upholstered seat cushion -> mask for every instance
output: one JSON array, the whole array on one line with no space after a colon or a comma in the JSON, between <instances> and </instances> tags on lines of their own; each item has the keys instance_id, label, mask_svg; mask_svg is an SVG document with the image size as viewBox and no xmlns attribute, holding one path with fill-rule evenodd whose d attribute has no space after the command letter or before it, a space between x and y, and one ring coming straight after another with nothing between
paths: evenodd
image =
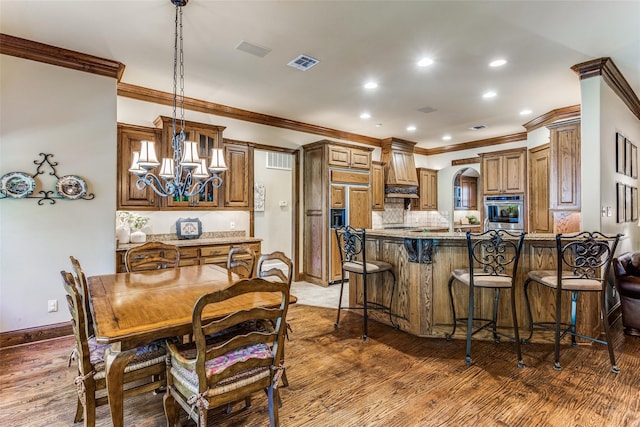
<instances>
[{"instance_id":1,"label":"upholstered seat cushion","mask_svg":"<svg viewBox=\"0 0 640 427\"><path fill-rule=\"evenodd\" d=\"M562 289L572 291L597 291L602 290L602 282L599 280L581 278L577 276L562 276ZM536 281L546 286L554 289L558 287L558 281L556 275L542 277Z\"/></svg>"},{"instance_id":2,"label":"upholstered seat cushion","mask_svg":"<svg viewBox=\"0 0 640 427\"><path fill-rule=\"evenodd\" d=\"M163 339L162 341L157 341L142 347L138 347L136 354L133 359L125 368L125 373L143 368L155 364L164 362L166 355L166 346ZM109 346L108 344L103 344L97 343L94 336L88 340L90 355L90 361L96 372L95 379L105 378L105 364L104 359L105 353Z\"/></svg>"},{"instance_id":3,"label":"upholstered seat cushion","mask_svg":"<svg viewBox=\"0 0 640 427\"><path fill-rule=\"evenodd\" d=\"M388 263L380 261L367 261L366 265L367 273L376 273L385 271L392 270L393 266ZM362 261L349 261L343 263L343 269L346 271L355 272L353 273L363 274L364 270Z\"/></svg>"},{"instance_id":4,"label":"upholstered seat cushion","mask_svg":"<svg viewBox=\"0 0 640 427\"><path fill-rule=\"evenodd\" d=\"M512 284L512 280L511 276L501 275L492 275L481 273L474 273L474 287L501 288L510 288ZM470 285L471 277L468 269L457 269L452 272L452 276L457 280L467 285Z\"/></svg>"},{"instance_id":5,"label":"upholstered seat cushion","mask_svg":"<svg viewBox=\"0 0 640 427\"><path fill-rule=\"evenodd\" d=\"M264 359L272 359L273 355L270 348L264 344L255 344L234 350L222 356L209 360L205 364L206 376L218 373L240 361L246 361L253 358ZM215 387L209 389L208 396L214 396L241 387L245 384L252 383L263 378L267 378L270 374L270 366L251 369L240 372L219 382ZM183 393L190 394L196 394L198 391L198 379L196 371L180 363L176 358L171 357L171 372L173 376L174 383ZM194 345L180 348L179 352L182 357L189 359L195 359L197 351Z\"/></svg>"}]
</instances>

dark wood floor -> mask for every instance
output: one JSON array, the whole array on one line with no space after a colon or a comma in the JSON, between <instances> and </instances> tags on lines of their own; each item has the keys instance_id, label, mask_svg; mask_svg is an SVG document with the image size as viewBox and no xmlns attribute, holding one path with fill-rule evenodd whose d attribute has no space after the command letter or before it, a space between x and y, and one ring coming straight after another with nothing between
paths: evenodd
<instances>
[{"instance_id":1,"label":"dark wood floor","mask_svg":"<svg viewBox=\"0 0 640 427\"><path fill-rule=\"evenodd\" d=\"M640 339L622 335L619 323L615 325L615 348L621 374L611 374L605 346L564 346L562 354L563 371L557 372L552 369L553 346L549 344L531 344L524 346L525 369L517 369L512 344L474 341L473 353L475 365L468 367L463 362L464 344L461 340L420 339L374 322L370 325L370 340L364 344L360 339L361 323L359 314L346 314L339 330L333 328L335 310L298 304L290 309L289 320L294 330L287 345L287 370L290 386L282 390L281 426L559 426L640 426ZM67 368L68 355L73 346L72 338L62 338L44 342L0 350L0 426L71 426L76 402L74 383L75 367ZM148 394L125 401L125 424L131 426L165 426L161 397ZM214 414L216 426L268 426L265 395L254 396L252 409L225 415L220 411ZM98 409L98 426L111 426L108 406Z\"/></svg>"}]
</instances>

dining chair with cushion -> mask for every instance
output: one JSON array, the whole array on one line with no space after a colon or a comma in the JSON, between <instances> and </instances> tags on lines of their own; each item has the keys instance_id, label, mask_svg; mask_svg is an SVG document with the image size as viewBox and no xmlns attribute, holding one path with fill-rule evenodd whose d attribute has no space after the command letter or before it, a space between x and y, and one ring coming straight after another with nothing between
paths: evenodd
<instances>
[{"instance_id":1,"label":"dining chair with cushion","mask_svg":"<svg viewBox=\"0 0 640 427\"><path fill-rule=\"evenodd\" d=\"M86 318L87 334L88 337L93 337L94 335L93 317L91 312L89 300L87 279L83 269L76 257L70 256L70 260L75 274L75 278L81 298Z\"/></svg>"},{"instance_id":2,"label":"dining chair with cushion","mask_svg":"<svg viewBox=\"0 0 640 427\"><path fill-rule=\"evenodd\" d=\"M243 278L250 278L254 276L255 266L256 262L255 261L256 255L254 251L244 244L239 246L234 246L229 250L227 262L227 269L232 272Z\"/></svg>"},{"instance_id":3,"label":"dining chair with cushion","mask_svg":"<svg viewBox=\"0 0 640 427\"><path fill-rule=\"evenodd\" d=\"M530 321L530 335L525 341L529 341L536 327L554 331L554 369L561 370L560 359L560 340L569 333L573 347L577 344L576 337L597 343L607 345L608 349L612 373L619 373L611 341L606 300L607 286L611 264L621 235L609 236L599 232L584 231L579 233L556 235L556 270L538 270L530 271L524 285L524 294ZM601 315L606 341L578 333L576 329L577 305L579 294L583 292L588 293L598 293L600 301ZM529 296L529 286L534 283L552 289L555 293L555 319L551 321L534 321ZM562 293L568 293L572 299L568 323L563 321Z\"/></svg>"},{"instance_id":4,"label":"dining chair with cushion","mask_svg":"<svg viewBox=\"0 0 640 427\"><path fill-rule=\"evenodd\" d=\"M500 342L500 336L504 336L514 340L518 367L524 367L521 351L514 290L520 255L522 250L525 232L518 233L495 229L480 233L466 232L468 260L468 268L455 269L452 273L448 282L448 287L453 318L453 328L451 333L444 334L447 340L451 340L459 322L466 324L466 349L465 364L472 365L471 352L472 336L483 330L491 331L495 342ZM497 329L500 295L502 290L510 290L510 310L512 315L513 337ZM483 317L475 303L476 295L475 289L493 289L494 297L492 313L491 318ZM456 282L463 284L468 294L468 304L466 317L457 318L454 301L453 284Z\"/></svg>"},{"instance_id":5,"label":"dining chair with cushion","mask_svg":"<svg viewBox=\"0 0 640 427\"><path fill-rule=\"evenodd\" d=\"M130 249L125 254L124 261L127 272L133 272L157 269L174 268L178 267L180 260L180 252L177 246L159 242L148 242L144 244Z\"/></svg>"},{"instance_id":6,"label":"dining chair with cushion","mask_svg":"<svg viewBox=\"0 0 640 427\"><path fill-rule=\"evenodd\" d=\"M192 317L194 342L187 344L167 343L169 355L167 363L167 390L163 401L168 425L175 426L181 408L200 426L206 426L208 410L241 400L257 392L266 391L271 427L279 425L278 405L280 401L278 386L284 367L284 349L283 345L287 312L289 304L289 286L284 283L268 281L258 278L240 280L228 288L200 296L195 304ZM279 303L269 307L263 306L240 310L221 318L211 317L217 304L232 304L234 300L253 299L262 293L277 293ZM260 324L274 324L273 328L263 330L243 328L248 320Z\"/></svg>"},{"instance_id":7,"label":"dining chair with cushion","mask_svg":"<svg viewBox=\"0 0 640 427\"><path fill-rule=\"evenodd\" d=\"M277 280L290 286L292 281L293 267L292 261L281 251L276 251L269 254L262 254L259 258L257 265L257 273L258 277L268 280ZM286 370L283 370L282 379L283 387L287 387L289 384L288 379L286 374ZM291 329L290 324L286 323L285 338L288 339L288 334Z\"/></svg>"},{"instance_id":8,"label":"dining chair with cushion","mask_svg":"<svg viewBox=\"0 0 640 427\"><path fill-rule=\"evenodd\" d=\"M76 358L78 366L78 375L74 381L78 395L77 407L74 422L84 421L84 426L95 426L96 420L96 407L107 404L105 362L105 354L109 346L104 344L99 344L94 336L89 335L89 325L85 305L78 284L71 273L65 271L61 271L64 287L67 293L66 297L72 319L72 327L76 345L69 362ZM158 390L166 384L165 378L166 362L166 348L164 342L157 341L144 347L140 347L132 361L126 366L124 376L125 389L122 393L125 397Z\"/></svg>"},{"instance_id":9,"label":"dining chair with cushion","mask_svg":"<svg viewBox=\"0 0 640 427\"><path fill-rule=\"evenodd\" d=\"M341 309L363 309L363 341L368 340L368 310L385 310L389 315L389 321L394 328L399 328L393 321L391 309L395 292L396 280L392 264L367 257L366 244L366 229L358 229L347 225L334 229L339 249L341 266L341 284L337 316L334 327L338 329ZM379 302L369 301L368 288L368 276L388 272L393 279L388 306ZM362 287L363 291L362 307L358 306L353 307L343 306L342 300L344 285L346 278L345 273L361 275L362 279Z\"/></svg>"}]
</instances>

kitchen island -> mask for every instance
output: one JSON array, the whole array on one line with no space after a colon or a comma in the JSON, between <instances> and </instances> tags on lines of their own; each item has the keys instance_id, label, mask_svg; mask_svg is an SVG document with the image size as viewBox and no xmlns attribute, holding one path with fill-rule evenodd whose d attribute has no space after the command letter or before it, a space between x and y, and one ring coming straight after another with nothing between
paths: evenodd
<instances>
[{"instance_id":1,"label":"kitchen island","mask_svg":"<svg viewBox=\"0 0 640 427\"><path fill-rule=\"evenodd\" d=\"M392 307L396 322L403 331L422 337L441 337L452 328L452 316L447 283L454 268L468 268L468 256L465 232L427 232L404 230L367 230L367 258L374 258L391 263L395 268L397 282ZM523 284L530 270L556 269L555 234L533 234L526 235L519 263L516 281L517 314L521 335L528 331L529 319L523 292ZM587 314L578 316L578 331L595 336L600 328L599 302L595 295L581 295L578 304L578 312ZM533 285L529 288L533 314L536 320L554 319L555 296L551 290ZM392 287L391 275L371 275L368 280L370 300L383 304L388 304ZM491 318L493 309L493 292L477 289L475 317ZM499 327L512 328L509 295L506 291L501 297L498 314ZM468 305L468 288L458 283L453 283L456 312L466 313ZM349 288L350 305L362 305L362 282L358 276L352 279L356 285ZM369 316L388 325L390 320L382 312L371 311ZM459 324L455 338L464 338L467 329ZM570 298L563 299L563 307L569 308ZM568 310L564 310L568 321Z\"/></svg>"}]
</instances>

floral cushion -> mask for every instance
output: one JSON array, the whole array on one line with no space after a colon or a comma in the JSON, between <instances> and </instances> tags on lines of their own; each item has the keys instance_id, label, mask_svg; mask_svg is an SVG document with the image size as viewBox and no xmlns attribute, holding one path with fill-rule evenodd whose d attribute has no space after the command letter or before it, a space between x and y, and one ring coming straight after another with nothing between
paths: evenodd
<instances>
[{"instance_id":1,"label":"floral cushion","mask_svg":"<svg viewBox=\"0 0 640 427\"><path fill-rule=\"evenodd\" d=\"M125 370L127 372L137 367L137 365L143 364L147 366L151 364L161 362L164 358L166 354L166 346L164 340L159 340L138 348L135 357ZM105 352L111 346L108 344L103 344L97 343L95 337L91 337L88 342L90 354L90 361L96 372L103 371L105 366L104 361Z\"/></svg>"},{"instance_id":2,"label":"floral cushion","mask_svg":"<svg viewBox=\"0 0 640 427\"><path fill-rule=\"evenodd\" d=\"M209 360L205 363L206 375L209 376L218 373L240 361L246 361L253 358L264 359L270 359L274 357L271 350L267 345L260 343L236 349L222 356ZM194 394L198 389L198 378L195 370L188 369L172 360L172 366L171 370L175 380L181 383L190 391ZM232 383L238 383L238 381L249 382L268 376L270 372L269 367L260 367L241 372L220 382L220 387ZM194 346L187 347L189 348L180 349L180 353L184 358L195 359L197 351Z\"/></svg>"}]
</instances>

